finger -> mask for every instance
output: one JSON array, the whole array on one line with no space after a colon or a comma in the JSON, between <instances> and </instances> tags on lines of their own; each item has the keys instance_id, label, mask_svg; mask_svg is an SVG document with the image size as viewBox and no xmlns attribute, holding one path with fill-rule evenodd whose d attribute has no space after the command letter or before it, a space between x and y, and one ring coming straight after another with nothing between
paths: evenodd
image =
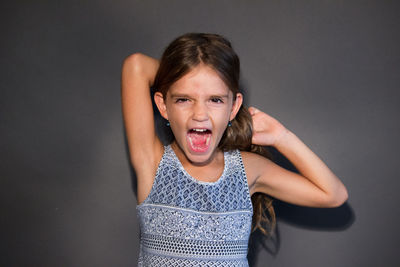
<instances>
[{"instance_id":1,"label":"finger","mask_svg":"<svg viewBox=\"0 0 400 267\"><path fill-rule=\"evenodd\" d=\"M249 109L248 109L251 115L255 115L256 113L260 112L257 108L253 107L249 107Z\"/></svg>"},{"instance_id":2,"label":"finger","mask_svg":"<svg viewBox=\"0 0 400 267\"><path fill-rule=\"evenodd\" d=\"M254 115L254 112L253 107L249 107L248 110L251 115Z\"/></svg>"},{"instance_id":3,"label":"finger","mask_svg":"<svg viewBox=\"0 0 400 267\"><path fill-rule=\"evenodd\" d=\"M255 133L253 133L252 140L252 144L257 145L261 145L260 140L259 134Z\"/></svg>"}]
</instances>

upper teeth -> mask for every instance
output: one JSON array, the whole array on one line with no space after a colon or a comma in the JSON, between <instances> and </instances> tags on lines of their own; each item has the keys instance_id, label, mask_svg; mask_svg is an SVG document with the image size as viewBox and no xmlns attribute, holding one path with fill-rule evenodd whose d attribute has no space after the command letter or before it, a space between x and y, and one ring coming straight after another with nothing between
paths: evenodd
<instances>
[{"instance_id":1,"label":"upper teeth","mask_svg":"<svg viewBox=\"0 0 400 267\"><path fill-rule=\"evenodd\" d=\"M201 132L205 132L207 130L205 129L193 129L193 131Z\"/></svg>"}]
</instances>

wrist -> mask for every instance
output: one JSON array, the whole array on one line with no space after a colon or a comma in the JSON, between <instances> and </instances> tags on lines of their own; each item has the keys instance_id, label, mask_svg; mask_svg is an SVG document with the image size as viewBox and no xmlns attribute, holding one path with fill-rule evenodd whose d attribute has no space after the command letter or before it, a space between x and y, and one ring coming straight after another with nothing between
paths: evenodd
<instances>
[{"instance_id":1,"label":"wrist","mask_svg":"<svg viewBox=\"0 0 400 267\"><path fill-rule=\"evenodd\" d=\"M279 135L275 140L275 141L273 146L279 150L279 148L285 147L289 143L289 139L293 136L293 133L289 130L286 128L284 128Z\"/></svg>"}]
</instances>

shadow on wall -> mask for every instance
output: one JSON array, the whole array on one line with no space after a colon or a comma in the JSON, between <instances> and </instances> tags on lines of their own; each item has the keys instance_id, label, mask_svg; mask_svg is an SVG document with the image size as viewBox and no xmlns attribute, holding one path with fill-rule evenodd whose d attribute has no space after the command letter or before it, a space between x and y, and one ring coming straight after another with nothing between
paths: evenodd
<instances>
[{"instance_id":1,"label":"shadow on wall","mask_svg":"<svg viewBox=\"0 0 400 267\"><path fill-rule=\"evenodd\" d=\"M280 247L280 242L279 221L283 221L288 224L301 228L323 231L342 231L349 228L355 222L355 215L352 208L347 202L337 208L313 208L297 206L284 202L275 199L273 203L278 223L274 233L268 238L258 231L253 232L250 237L249 244L249 251L248 258L250 266L257 266L258 255L261 250L265 250L273 256L278 255ZM267 147L273 157L273 161L279 165L289 170L299 173L290 161L277 150L273 147Z\"/></svg>"},{"instance_id":2,"label":"shadow on wall","mask_svg":"<svg viewBox=\"0 0 400 267\"><path fill-rule=\"evenodd\" d=\"M274 257L279 254L280 244L280 240L279 221L283 221L296 227L324 231L341 231L350 227L353 223L355 219L354 212L348 203L343 204L341 207L331 209L323 208L311 208L296 206L276 200L275 199L274 204L278 222L274 234L270 237L265 237L261 232L256 231L251 234L249 242L249 251L248 258L250 266L257 266L258 255L261 250L265 250Z\"/></svg>"}]
</instances>

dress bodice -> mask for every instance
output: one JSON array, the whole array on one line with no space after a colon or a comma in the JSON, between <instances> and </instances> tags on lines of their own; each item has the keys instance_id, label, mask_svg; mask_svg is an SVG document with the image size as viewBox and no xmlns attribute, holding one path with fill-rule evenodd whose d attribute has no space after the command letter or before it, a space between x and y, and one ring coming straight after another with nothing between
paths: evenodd
<instances>
[{"instance_id":1,"label":"dress bodice","mask_svg":"<svg viewBox=\"0 0 400 267\"><path fill-rule=\"evenodd\" d=\"M224 152L224 172L216 182L203 182L196 179L187 173L171 147L165 146L163 155L158 167L150 194L137 208L140 223L141 237L139 261L139 266L248 266L247 258L248 240L250 234L252 217L252 205L246 176L240 152L236 150Z\"/></svg>"}]
</instances>

